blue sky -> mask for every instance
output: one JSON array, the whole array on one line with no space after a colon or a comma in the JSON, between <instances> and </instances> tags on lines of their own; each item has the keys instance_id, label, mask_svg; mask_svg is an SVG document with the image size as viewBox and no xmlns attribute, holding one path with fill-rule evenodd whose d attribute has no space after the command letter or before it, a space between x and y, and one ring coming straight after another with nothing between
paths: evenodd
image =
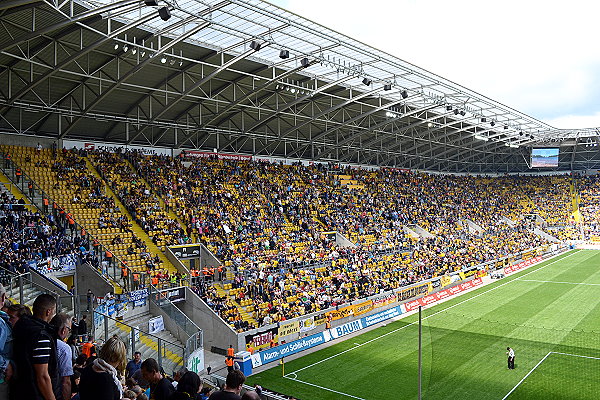
<instances>
[{"instance_id":1,"label":"blue sky","mask_svg":"<svg viewBox=\"0 0 600 400\"><path fill-rule=\"evenodd\" d=\"M469 0L368 0L270 0L270 2L428 70L559 128L579 128L600 127L600 53L597 42L597 19L600 14L600 2L577 0L566 1L548 0L507 0L500 2Z\"/></svg>"},{"instance_id":2,"label":"blue sky","mask_svg":"<svg viewBox=\"0 0 600 400\"><path fill-rule=\"evenodd\" d=\"M559 152L559 148L538 148L532 150L532 156L536 156L547 157L551 156L558 157Z\"/></svg>"}]
</instances>

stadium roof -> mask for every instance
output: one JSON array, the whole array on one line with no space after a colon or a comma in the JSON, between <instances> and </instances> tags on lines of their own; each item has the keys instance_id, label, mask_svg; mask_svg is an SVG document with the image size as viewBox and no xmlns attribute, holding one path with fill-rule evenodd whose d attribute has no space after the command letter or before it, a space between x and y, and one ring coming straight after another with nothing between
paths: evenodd
<instances>
[{"instance_id":1,"label":"stadium roof","mask_svg":"<svg viewBox=\"0 0 600 400\"><path fill-rule=\"evenodd\" d=\"M386 53L265 2L233 0L6 0L0 4L0 20L4 34L0 38L0 128L5 131L57 137L153 146L212 149L228 152L455 172L511 172L528 170L529 147L561 145L561 170L595 168L599 132L595 129L559 130L525 114Z\"/></svg>"}]
</instances>

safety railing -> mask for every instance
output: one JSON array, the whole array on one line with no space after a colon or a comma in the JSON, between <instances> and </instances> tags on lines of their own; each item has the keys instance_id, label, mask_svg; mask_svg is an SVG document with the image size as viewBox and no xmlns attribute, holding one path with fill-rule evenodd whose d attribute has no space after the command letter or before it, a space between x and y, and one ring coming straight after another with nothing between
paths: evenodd
<instances>
[{"instance_id":1,"label":"safety railing","mask_svg":"<svg viewBox=\"0 0 600 400\"><path fill-rule=\"evenodd\" d=\"M73 295L59 294L56 290L52 290L37 283L33 282L31 272L27 272L22 274L15 274L3 269L5 279L4 286L9 297L20 304L25 304L31 306L36 297L41 294L49 294L56 298L57 302L57 312L64 312L71 315L75 313L75 299Z\"/></svg>"},{"instance_id":2,"label":"safety railing","mask_svg":"<svg viewBox=\"0 0 600 400\"><path fill-rule=\"evenodd\" d=\"M157 306L183 330L188 338L189 338L198 333L201 329L184 313L155 287L149 284L149 300Z\"/></svg>"},{"instance_id":3,"label":"safety railing","mask_svg":"<svg viewBox=\"0 0 600 400\"><path fill-rule=\"evenodd\" d=\"M179 367L185 365L185 347L180 344L164 339L157 335L150 333L145 329L138 326L133 326L107 315L94 310L93 315L94 328L93 330L95 342L99 343L106 342L110 337L117 336L125 343L128 351L128 355L133 358L135 352L140 351L144 359L151 358L155 358L168 374L172 374Z\"/></svg>"}]
</instances>

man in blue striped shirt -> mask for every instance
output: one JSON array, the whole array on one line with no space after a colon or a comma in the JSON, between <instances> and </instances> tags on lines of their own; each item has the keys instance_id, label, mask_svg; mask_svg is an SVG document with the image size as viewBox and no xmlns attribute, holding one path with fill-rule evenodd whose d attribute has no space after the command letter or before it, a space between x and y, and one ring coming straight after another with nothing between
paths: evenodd
<instances>
[{"instance_id":1,"label":"man in blue striped shirt","mask_svg":"<svg viewBox=\"0 0 600 400\"><path fill-rule=\"evenodd\" d=\"M15 400L29 399L34 400L62 400L62 394L57 365L56 337L48 323L56 313L56 300L52 295L42 294L37 297L33 305L33 316L20 318L13 330L14 345L13 350L17 374L16 379L11 380L10 397Z\"/></svg>"}]
</instances>

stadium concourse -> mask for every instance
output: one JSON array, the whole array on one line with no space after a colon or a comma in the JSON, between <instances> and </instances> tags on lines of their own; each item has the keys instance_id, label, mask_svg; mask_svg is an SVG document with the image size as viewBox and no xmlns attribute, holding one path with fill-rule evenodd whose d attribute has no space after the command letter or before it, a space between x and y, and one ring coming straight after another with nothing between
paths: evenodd
<instances>
[{"instance_id":1,"label":"stadium concourse","mask_svg":"<svg viewBox=\"0 0 600 400\"><path fill-rule=\"evenodd\" d=\"M600 240L600 142L597 129L561 130L418 67L261 0L10 0L0 2L0 207L0 307L0 398L18 399L122 399L238 398L287 399L292 395L360 397L300 380L298 373L344 353L349 343L333 341L443 299L459 305L458 293L477 300L490 279L522 274L495 284L498 289L517 281L523 293L536 285L576 284L591 291L596 285L590 252L560 253L572 246L596 247ZM272 369L259 377L280 394L241 385L253 367L267 369L285 355L331 341L333 345L296 364L299 368L278 381ZM541 311L558 307L545 301L565 293L548 288L549 296L532 294ZM441 336L463 329L449 318L433 330ZM544 269L549 275L521 281L529 267ZM376 339L401 329L396 326L366 333ZM398 368L409 368L412 350L406 351ZM490 304L481 304L470 318L475 320ZM491 337L477 322L475 333ZM588 274L569 281L578 270ZM576 293L582 303L589 293Z\"/></svg>"}]
</instances>

